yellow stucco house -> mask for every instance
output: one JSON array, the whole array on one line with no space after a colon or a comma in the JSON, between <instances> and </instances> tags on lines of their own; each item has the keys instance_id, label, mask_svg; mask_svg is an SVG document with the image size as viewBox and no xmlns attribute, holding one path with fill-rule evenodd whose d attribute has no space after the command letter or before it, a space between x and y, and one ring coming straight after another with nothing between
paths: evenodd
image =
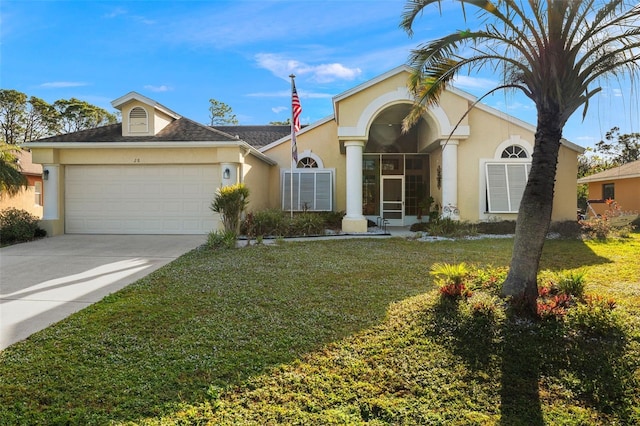
<instances>
[{"instance_id":1,"label":"yellow stucco house","mask_svg":"<svg viewBox=\"0 0 640 426\"><path fill-rule=\"evenodd\" d=\"M209 206L218 187L243 181L250 188L250 210L276 208L313 211L344 211L343 228L344 232L366 232L368 223L384 217L390 226L407 226L418 221L419 202L426 197L433 197L442 215L469 221L515 218L529 170L536 128L531 125L480 103L455 127L476 98L455 88L444 92L439 105L430 108L417 125L405 135L400 125L413 103L406 84L411 69L403 65L332 98L334 115L306 126L297 135L298 163L292 174L290 139L288 126L223 126L212 128L195 122L134 91L111 102L122 113L122 123L30 142L34 161L42 164L46 172L43 226L52 235L64 233L131 233L190 234L207 233L220 225ZM565 140L560 150L552 220L575 220L577 156L583 149Z\"/></svg>"}]
</instances>

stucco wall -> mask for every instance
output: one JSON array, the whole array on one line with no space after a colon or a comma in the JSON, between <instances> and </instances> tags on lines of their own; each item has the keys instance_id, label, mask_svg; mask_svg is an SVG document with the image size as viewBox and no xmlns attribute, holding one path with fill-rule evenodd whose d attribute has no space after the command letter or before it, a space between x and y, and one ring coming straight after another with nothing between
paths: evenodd
<instances>
[{"instance_id":1,"label":"stucco wall","mask_svg":"<svg viewBox=\"0 0 640 426\"><path fill-rule=\"evenodd\" d=\"M155 165L169 164L200 165L210 165L219 171L219 163L226 163L236 164L245 182L251 189L250 206L259 206L264 209L269 203L270 182L269 175L272 166L252 154L245 155L247 149L238 146L224 147L210 147L163 148L153 147L139 148L131 147L113 148L109 147L95 148L90 147L82 148L32 148L34 162L47 165L52 164L58 164L58 210L57 219L48 219L43 222L45 228L50 235L56 235L64 232L65 202L65 167L73 165ZM212 201L215 194L211 194Z\"/></svg>"},{"instance_id":2,"label":"stucco wall","mask_svg":"<svg viewBox=\"0 0 640 426\"><path fill-rule=\"evenodd\" d=\"M307 149L321 159L325 168L335 168L335 200L334 210L339 211L346 209L346 184L345 155L340 153L340 146L337 136L337 127L334 120L329 120L310 129L305 129L297 135L297 143L298 155L301 159ZM270 170L269 178L271 182L269 204L271 208L281 208L280 192L281 182L280 169L291 169L291 142L286 141L263 152L279 164Z\"/></svg>"},{"instance_id":3,"label":"stucco wall","mask_svg":"<svg viewBox=\"0 0 640 426\"><path fill-rule=\"evenodd\" d=\"M614 183L615 199L621 210L626 211L640 211L640 177L636 178L620 179L615 179L597 182L590 182L588 185L588 199L600 199L604 196L602 186L605 184ZM598 214L603 214L607 208L606 204L594 204L592 205Z\"/></svg>"},{"instance_id":4,"label":"stucco wall","mask_svg":"<svg viewBox=\"0 0 640 426\"><path fill-rule=\"evenodd\" d=\"M31 176L27 176L28 184L27 188L22 189L19 194L18 194L10 198L7 194L3 194L0 198L0 211L9 208L14 208L26 211L38 218L42 218L43 210L43 206L36 204L35 195L35 180L42 182L42 179Z\"/></svg>"},{"instance_id":5,"label":"stucco wall","mask_svg":"<svg viewBox=\"0 0 640 426\"><path fill-rule=\"evenodd\" d=\"M244 158L244 164L240 165L242 169L243 181L250 191L249 200L248 211L255 211L265 209L270 206L270 191L272 184L270 177L270 170L277 168L269 165L252 155L249 155Z\"/></svg>"},{"instance_id":6,"label":"stucco wall","mask_svg":"<svg viewBox=\"0 0 640 426\"><path fill-rule=\"evenodd\" d=\"M578 153L562 145L559 152L558 159L558 165L556 175L555 191L552 215L552 221L576 220L577 216L577 188L576 184L578 171L577 160Z\"/></svg>"}]
</instances>

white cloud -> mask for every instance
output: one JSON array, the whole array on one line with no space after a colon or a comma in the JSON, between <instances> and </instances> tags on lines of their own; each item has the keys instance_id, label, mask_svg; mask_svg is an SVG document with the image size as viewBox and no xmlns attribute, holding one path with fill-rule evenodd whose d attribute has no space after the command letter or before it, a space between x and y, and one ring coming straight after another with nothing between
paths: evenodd
<instances>
[{"instance_id":1,"label":"white cloud","mask_svg":"<svg viewBox=\"0 0 640 426\"><path fill-rule=\"evenodd\" d=\"M104 15L105 18L110 18L108 19L114 18L118 16L125 15L127 14L127 10L123 8L119 7L118 7L111 11L111 12Z\"/></svg>"},{"instance_id":2,"label":"white cloud","mask_svg":"<svg viewBox=\"0 0 640 426\"><path fill-rule=\"evenodd\" d=\"M499 83L493 80L485 78L465 76L463 75L459 75L454 78L453 85L456 87L467 89L480 89L488 91L500 85Z\"/></svg>"},{"instance_id":3,"label":"white cloud","mask_svg":"<svg viewBox=\"0 0 640 426\"><path fill-rule=\"evenodd\" d=\"M63 88L76 87L87 86L88 84L89 83L81 82L72 82L61 81L57 82L50 82L42 83L39 87L46 88Z\"/></svg>"},{"instance_id":4,"label":"white cloud","mask_svg":"<svg viewBox=\"0 0 640 426\"><path fill-rule=\"evenodd\" d=\"M280 55L267 53L260 53L255 56L258 66L268 70L278 77L285 79L291 74L308 76L309 80L321 83L328 83L337 80L346 80L351 81L358 77L362 72L360 68L349 68L339 63L335 63L315 65L311 65L295 60L286 58Z\"/></svg>"},{"instance_id":5,"label":"white cloud","mask_svg":"<svg viewBox=\"0 0 640 426\"><path fill-rule=\"evenodd\" d=\"M172 88L166 85L155 86L151 85L145 85L144 88L150 91L155 92L166 92L172 90Z\"/></svg>"},{"instance_id":6,"label":"white cloud","mask_svg":"<svg viewBox=\"0 0 640 426\"><path fill-rule=\"evenodd\" d=\"M151 25L157 23L153 20L149 19L144 16L140 15L131 15L128 10L118 7L110 12L104 15L103 14L104 18L111 19L122 17L129 19L142 24Z\"/></svg>"},{"instance_id":7,"label":"white cloud","mask_svg":"<svg viewBox=\"0 0 640 426\"><path fill-rule=\"evenodd\" d=\"M270 109L275 113L278 114L284 111L286 111L290 108L282 106L277 106L279 107L274 107Z\"/></svg>"}]
</instances>

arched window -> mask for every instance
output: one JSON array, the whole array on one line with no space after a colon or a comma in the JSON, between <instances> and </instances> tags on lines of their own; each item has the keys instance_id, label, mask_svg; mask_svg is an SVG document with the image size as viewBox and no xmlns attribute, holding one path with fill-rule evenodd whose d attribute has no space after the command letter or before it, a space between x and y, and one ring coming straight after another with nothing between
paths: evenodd
<instances>
[{"instance_id":1,"label":"arched window","mask_svg":"<svg viewBox=\"0 0 640 426\"><path fill-rule=\"evenodd\" d=\"M522 147L518 145L510 145L504 149L501 155L501 158L528 158L528 155L526 150Z\"/></svg>"},{"instance_id":2,"label":"arched window","mask_svg":"<svg viewBox=\"0 0 640 426\"><path fill-rule=\"evenodd\" d=\"M148 133L148 117L147 113L145 109L141 107L134 107L129 113L129 133Z\"/></svg>"},{"instance_id":3,"label":"arched window","mask_svg":"<svg viewBox=\"0 0 640 426\"><path fill-rule=\"evenodd\" d=\"M316 160L310 157L303 157L298 161L297 166L299 168L318 168L318 164Z\"/></svg>"}]
</instances>

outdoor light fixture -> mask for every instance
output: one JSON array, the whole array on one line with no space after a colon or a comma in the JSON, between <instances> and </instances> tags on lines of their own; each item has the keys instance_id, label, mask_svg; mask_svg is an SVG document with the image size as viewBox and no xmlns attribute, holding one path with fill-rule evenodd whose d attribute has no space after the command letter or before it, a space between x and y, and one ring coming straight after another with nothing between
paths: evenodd
<instances>
[{"instance_id":1,"label":"outdoor light fixture","mask_svg":"<svg viewBox=\"0 0 640 426\"><path fill-rule=\"evenodd\" d=\"M230 170L229 168L225 168L224 172L223 173L223 179L229 179L230 177Z\"/></svg>"},{"instance_id":2,"label":"outdoor light fixture","mask_svg":"<svg viewBox=\"0 0 640 426\"><path fill-rule=\"evenodd\" d=\"M48 180L49 174L49 170L46 170L46 168L43 172L43 178L44 180Z\"/></svg>"}]
</instances>

